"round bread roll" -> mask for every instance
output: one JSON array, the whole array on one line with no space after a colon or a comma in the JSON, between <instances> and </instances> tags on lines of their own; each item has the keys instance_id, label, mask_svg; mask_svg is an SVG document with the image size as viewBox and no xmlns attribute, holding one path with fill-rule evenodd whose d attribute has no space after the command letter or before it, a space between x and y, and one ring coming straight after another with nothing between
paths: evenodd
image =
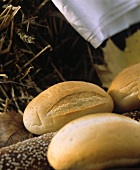
<instances>
[{"instance_id":1,"label":"round bread roll","mask_svg":"<svg viewBox=\"0 0 140 170\"><path fill-rule=\"evenodd\" d=\"M91 83L79 81L66 81L68 82L64 82L56 84L52 86L46 90L41 93L30 102L27 106L24 112L23 119L24 124L27 129L28 130L33 133L38 135L50 132L54 132L58 130L67 123L74 119L87 114L99 112L112 112L113 108L113 101L109 94L97 85Z\"/></svg>"},{"instance_id":2,"label":"round bread roll","mask_svg":"<svg viewBox=\"0 0 140 170\"><path fill-rule=\"evenodd\" d=\"M136 64L124 69L122 72L120 72L112 82L108 90L108 92L112 98L114 102L114 111L117 112L121 113L125 112L132 111L139 109L140 109L140 100L138 96L140 92L140 63L139 63L137 64Z\"/></svg>"},{"instance_id":3,"label":"round bread roll","mask_svg":"<svg viewBox=\"0 0 140 170\"><path fill-rule=\"evenodd\" d=\"M132 119L125 116L113 113L99 113L97 114L93 114L84 116L80 118L74 120L63 127L57 133L52 139L48 147L47 156L48 160L50 164L54 169L61 170L82 170L80 169L89 170L100 170L112 168L127 167L140 163L140 123Z\"/></svg>"}]
</instances>

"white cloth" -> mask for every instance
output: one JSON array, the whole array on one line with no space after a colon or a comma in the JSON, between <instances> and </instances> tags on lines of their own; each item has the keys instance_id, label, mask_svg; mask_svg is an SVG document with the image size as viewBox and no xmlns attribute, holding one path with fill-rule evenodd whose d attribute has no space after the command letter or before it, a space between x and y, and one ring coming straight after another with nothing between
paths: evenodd
<instances>
[{"instance_id":1,"label":"white cloth","mask_svg":"<svg viewBox=\"0 0 140 170\"><path fill-rule=\"evenodd\" d=\"M122 31L132 25L136 23L140 22L140 0L52 0L52 1L55 5L65 17L68 21L79 34L88 41L96 48L101 45L102 42L109 37L110 37L115 34Z\"/></svg>"}]
</instances>

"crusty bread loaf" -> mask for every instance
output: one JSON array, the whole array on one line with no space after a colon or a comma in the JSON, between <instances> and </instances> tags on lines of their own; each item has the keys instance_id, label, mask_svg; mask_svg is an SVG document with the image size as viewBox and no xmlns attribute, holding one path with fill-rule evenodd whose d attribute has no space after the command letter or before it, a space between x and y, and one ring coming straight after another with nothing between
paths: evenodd
<instances>
[{"instance_id":1,"label":"crusty bread loaf","mask_svg":"<svg viewBox=\"0 0 140 170\"><path fill-rule=\"evenodd\" d=\"M35 134L42 134L59 130L60 128L70 121L76 118L87 114L99 112L111 112L113 109L113 103L112 99L108 94L108 93L98 86L94 84L86 82L78 81L67 81L69 82L64 82L56 84L52 86L46 90L41 93L30 102L25 109L23 119L25 127L31 132Z\"/></svg>"},{"instance_id":2,"label":"crusty bread loaf","mask_svg":"<svg viewBox=\"0 0 140 170\"><path fill-rule=\"evenodd\" d=\"M52 139L49 145L47 154L48 160L52 167L57 170L82 170L80 169L87 170L100 170L112 168L123 167L128 167L140 163L140 123L132 119L125 116L113 113L100 113L96 114L87 115L72 121L59 130L56 135Z\"/></svg>"},{"instance_id":3,"label":"crusty bread loaf","mask_svg":"<svg viewBox=\"0 0 140 170\"><path fill-rule=\"evenodd\" d=\"M115 112L119 112L121 113L129 111L133 111L139 109L140 109L140 100L138 96L140 92L140 63L133 65L125 69L116 76L116 77L112 82L108 90L108 92L112 98L114 102Z\"/></svg>"}]
</instances>

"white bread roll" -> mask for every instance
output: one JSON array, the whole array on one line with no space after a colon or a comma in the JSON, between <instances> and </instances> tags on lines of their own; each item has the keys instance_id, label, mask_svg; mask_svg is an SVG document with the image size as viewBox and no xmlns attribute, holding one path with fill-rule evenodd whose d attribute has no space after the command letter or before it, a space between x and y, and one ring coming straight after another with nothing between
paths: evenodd
<instances>
[{"instance_id":1,"label":"white bread roll","mask_svg":"<svg viewBox=\"0 0 140 170\"><path fill-rule=\"evenodd\" d=\"M112 82L108 90L108 92L112 98L114 102L115 112L120 112L120 113L137 110L138 109L140 109L140 100L138 96L140 92L140 63L136 64L124 69L122 72L120 72Z\"/></svg>"},{"instance_id":2,"label":"white bread roll","mask_svg":"<svg viewBox=\"0 0 140 170\"><path fill-rule=\"evenodd\" d=\"M64 82L56 84L52 86L46 90L41 93L30 102L27 106L24 112L23 119L24 124L27 129L31 132L35 134L42 134L50 132L53 132L58 130L67 123L76 118L87 114L99 112L111 112L113 109L113 103L112 99L108 94L108 93L98 86L94 84L86 82L78 81L67 81L69 82Z\"/></svg>"},{"instance_id":3,"label":"white bread roll","mask_svg":"<svg viewBox=\"0 0 140 170\"><path fill-rule=\"evenodd\" d=\"M140 123L132 119L125 116L113 113L99 113L95 114L87 115L72 121L59 130L55 136L52 139L49 145L47 154L48 160L50 164L54 169L59 170L100 170L112 168L123 167L128 167L140 163Z\"/></svg>"}]
</instances>

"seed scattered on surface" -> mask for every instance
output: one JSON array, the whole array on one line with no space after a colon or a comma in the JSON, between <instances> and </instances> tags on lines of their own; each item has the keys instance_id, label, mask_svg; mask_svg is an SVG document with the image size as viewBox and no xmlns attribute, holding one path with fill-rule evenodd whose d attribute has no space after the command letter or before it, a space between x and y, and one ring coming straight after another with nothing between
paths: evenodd
<instances>
[{"instance_id":1,"label":"seed scattered on surface","mask_svg":"<svg viewBox=\"0 0 140 170\"><path fill-rule=\"evenodd\" d=\"M11 169L18 170L30 170L28 169L37 170L50 170L52 169L49 164L46 155L47 150L50 142L55 133L47 133L49 134L40 135L42 136L32 138L16 144L5 147L0 149L0 169L5 170Z\"/></svg>"},{"instance_id":2,"label":"seed scattered on surface","mask_svg":"<svg viewBox=\"0 0 140 170\"><path fill-rule=\"evenodd\" d=\"M134 111L130 112L127 112L122 115L124 115L133 119L139 122L140 122L140 111Z\"/></svg>"}]
</instances>

